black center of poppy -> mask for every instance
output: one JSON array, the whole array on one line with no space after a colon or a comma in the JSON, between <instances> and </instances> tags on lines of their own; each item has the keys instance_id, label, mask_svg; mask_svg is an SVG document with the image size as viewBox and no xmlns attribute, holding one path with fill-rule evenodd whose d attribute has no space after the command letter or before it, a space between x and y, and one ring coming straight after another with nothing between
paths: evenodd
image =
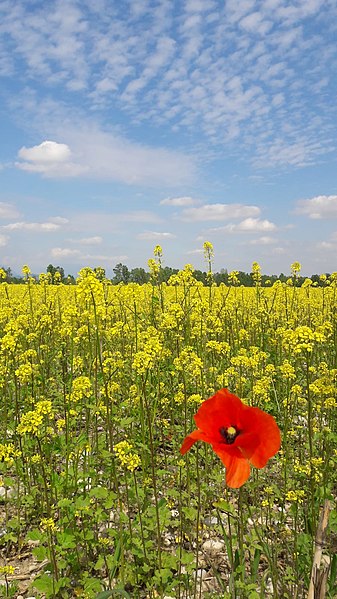
<instances>
[{"instance_id":1,"label":"black center of poppy","mask_svg":"<svg viewBox=\"0 0 337 599\"><path fill-rule=\"evenodd\" d=\"M233 426L229 426L231 427L220 427L219 431L226 444L233 444L235 440L239 433L239 431Z\"/></svg>"}]
</instances>

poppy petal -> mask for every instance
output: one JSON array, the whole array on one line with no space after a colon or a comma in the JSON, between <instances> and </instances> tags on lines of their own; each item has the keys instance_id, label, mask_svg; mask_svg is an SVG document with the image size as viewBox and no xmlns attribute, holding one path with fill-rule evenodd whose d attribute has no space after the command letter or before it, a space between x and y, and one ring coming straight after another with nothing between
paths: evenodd
<instances>
[{"instance_id":1,"label":"poppy petal","mask_svg":"<svg viewBox=\"0 0 337 599\"><path fill-rule=\"evenodd\" d=\"M244 458L240 452L236 453L222 450L223 451L215 451L220 458L224 464L226 468L226 483L228 487L234 488L238 488L242 486L248 479L250 474L250 466L248 461Z\"/></svg>"},{"instance_id":2,"label":"poppy petal","mask_svg":"<svg viewBox=\"0 0 337 599\"><path fill-rule=\"evenodd\" d=\"M244 456L257 468L263 468L271 457L275 455L280 448L281 442L280 432L275 420L272 416L264 412L258 408L250 408L249 413L241 415L243 424L249 432L238 437L236 445L239 446ZM244 422L247 418L247 423Z\"/></svg>"},{"instance_id":3,"label":"poppy petal","mask_svg":"<svg viewBox=\"0 0 337 599\"><path fill-rule=\"evenodd\" d=\"M228 427L235 424L238 419L238 415L243 405L240 399L226 389L222 389L213 396L203 402L194 418L198 428L207 433L208 437L215 442L222 440L219 430L223 427Z\"/></svg>"},{"instance_id":4,"label":"poppy petal","mask_svg":"<svg viewBox=\"0 0 337 599\"><path fill-rule=\"evenodd\" d=\"M188 451L197 440L200 440L207 441L206 436L202 431L196 430L195 430L185 438L180 449L180 453L183 455Z\"/></svg>"}]
</instances>

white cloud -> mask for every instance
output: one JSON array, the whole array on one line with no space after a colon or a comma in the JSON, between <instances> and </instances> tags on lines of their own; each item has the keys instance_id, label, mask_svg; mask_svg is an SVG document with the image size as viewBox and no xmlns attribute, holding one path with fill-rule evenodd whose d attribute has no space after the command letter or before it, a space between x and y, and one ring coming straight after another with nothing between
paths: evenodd
<instances>
[{"instance_id":1,"label":"white cloud","mask_svg":"<svg viewBox=\"0 0 337 599\"><path fill-rule=\"evenodd\" d=\"M275 238L268 236L262 236L258 238L250 241L250 244L255 245L271 245L277 243L277 241Z\"/></svg>"},{"instance_id":2,"label":"white cloud","mask_svg":"<svg viewBox=\"0 0 337 599\"><path fill-rule=\"evenodd\" d=\"M260 214L260 208L256 206L245 205L241 204L225 204L217 203L215 204L206 204L202 206L183 210L182 214L183 220L194 221L226 220L232 218L240 218L256 216Z\"/></svg>"},{"instance_id":3,"label":"white cloud","mask_svg":"<svg viewBox=\"0 0 337 599\"><path fill-rule=\"evenodd\" d=\"M190 250L186 253L189 255L199 255L204 254L204 250L199 248L198 249Z\"/></svg>"},{"instance_id":4,"label":"white cloud","mask_svg":"<svg viewBox=\"0 0 337 599\"><path fill-rule=\"evenodd\" d=\"M146 231L146 232L138 234L136 239L145 240L157 240L164 239L162 240L169 239L173 239L177 236L169 232L164 232Z\"/></svg>"},{"instance_id":5,"label":"white cloud","mask_svg":"<svg viewBox=\"0 0 337 599\"><path fill-rule=\"evenodd\" d=\"M140 223L144 222L153 223L159 223L163 220L153 212L144 210L134 210L136 211L131 211L124 213L118 213L113 216L118 223L118 221L127 222L136 222Z\"/></svg>"},{"instance_id":6,"label":"white cloud","mask_svg":"<svg viewBox=\"0 0 337 599\"><path fill-rule=\"evenodd\" d=\"M331 251L332 249L334 252L337 248L337 243L335 242L331 242L323 241L316 244L316 247L321 250L326 250Z\"/></svg>"},{"instance_id":7,"label":"white cloud","mask_svg":"<svg viewBox=\"0 0 337 599\"><path fill-rule=\"evenodd\" d=\"M18 230L24 230L35 231L50 232L58 230L60 227L60 225L55 223L49 222L40 223L32 222L26 222L23 221L19 222L11 223L2 226L2 229L11 230L13 231Z\"/></svg>"},{"instance_id":8,"label":"white cloud","mask_svg":"<svg viewBox=\"0 0 337 599\"><path fill-rule=\"evenodd\" d=\"M160 205L165 205L178 207L191 206L199 202L195 199L189 196L181 196L183 197L167 198L166 198L160 201Z\"/></svg>"},{"instance_id":9,"label":"white cloud","mask_svg":"<svg viewBox=\"0 0 337 599\"><path fill-rule=\"evenodd\" d=\"M80 256L81 252L77 249L54 247L56 248L52 248L51 253L51 254L54 258L65 257L69 257Z\"/></svg>"},{"instance_id":10,"label":"white cloud","mask_svg":"<svg viewBox=\"0 0 337 599\"><path fill-rule=\"evenodd\" d=\"M91 236L93 237L89 237L76 240L71 240L72 243L77 243L83 245L97 245L101 244L103 240L101 236Z\"/></svg>"},{"instance_id":11,"label":"white cloud","mask_svg":"<svg viewBox=\"0 0 337 599\"><path fill-rule=\"evenodd\" d=\"M286 135L281 139L274 136L273 141L260 146L253 161L254 166L265 168L279 165L286 166L302 167L314 164L320 155L334 151L334 146L330 139L326 144L311 133L309 125L306 136L302 135L294 130L292 134L290 125L289 130L290 135Z\"/></svg>"},{"instance_id":12,"label":"white cloud","mask_svg":"<svg viewBox=\"0 0 337 599\"><path fill-rule=\"evenodd\" d=\"M71 153L69 146L65 144L47 140L40 144L30 148L22 147L18 153L18 157L24 162L15 162L16 167L22 170L39 173L47 177L72 177L85 173L86 167L70 161Z\"/></svg>"},{"instance_id":13,"label":"white cloud","mask_svg":"<svg viewBox=\"0 0 337 599\"><path fill-rule=\"evenodd\" d=\"M0 234L0 247L3 247L7 245L9 238L8 236Z\"/></svg>"},{"instance_id":14,"label":"white cloud","mask_svg":"<svg viewBox=\"0 0 337 599\"><path fill-rule=\"evenodd\" d=\"M128 255L100 255L86 254L77 249L56 247L51 249L51 254L53 258L58 258L75 260L76 263L88 264L88 261L104 262L113 263L120 262L124 261L128 259Z\"/></svg>"},{"instance_id":15,"label":"white cloud","mask_svg":"<svg viewBox=\"0 0 337 599\"><path fill-rule=\"evenodd\" d=\"M275 231L277 228L275 224L270 221L266 219L262 220L257 218L247 218L237 224L231 223L222 227L212 228L207 232L214 233L228 233L232 234L241 233L268 232L271 231Z\"/></svg>"},{"instance_id":16,"label":"white cloud","mask_svg":"<svg viewBox=\"0 0 337 599\"><path fill-rule=\"evenodd\" d=\"M9 219L16 218L20 216L19 212L14 205L8 203L0 202L0 218L3 219Z\"/></svg>"},{"instance_id":17,"label":"white cloud","mask_svg":"<svg viewBox=\"0 0 337 599\"><path fill-rule=\"evenodd\" d=\"M271 28L273 24L272 21L263 19L263 15L257 11L252 13L251 13L243 18L239 23L240 27L249 32L253 32L258 34L263 35Z\"/></svg>"},{"instance_id":18,"label":"white cloud","mask_svg":"<svg viewBox=\"0 0 337 599\"><path fill-rule=\"evenodd\" d=\"M18 154L19 158L32 163L53 163L64 162L70 158L71 154L69 147L65 144L47 140L40 144L27 149L24 145L19 151Z\"/></svg>"},{"instance_id":19,"label":"white cloud","mask_svg":"<svg viewBox=\"0 0 337 599\"><path fill-rule=\"evenodd\" d=\"M297 214L305 215L312 219L324 219L337 218L337 196L335 195L326 196L325 194L320 196L316 196L310 199L305 199L297 201L297 206L295 212Z\"/></svg>"},{"instance_id":20,"label":"white cloud","mask_svg":"<svg viewBox=\"0 0 337 599\"><path fill-rule=\"evenodd\" d=\"M53 223L61 225L68 224L69 222L70 221L66 218L58 216L54 216L56 217L49 217L48 220L49 221Z\"/></svg>"}]
</instances>

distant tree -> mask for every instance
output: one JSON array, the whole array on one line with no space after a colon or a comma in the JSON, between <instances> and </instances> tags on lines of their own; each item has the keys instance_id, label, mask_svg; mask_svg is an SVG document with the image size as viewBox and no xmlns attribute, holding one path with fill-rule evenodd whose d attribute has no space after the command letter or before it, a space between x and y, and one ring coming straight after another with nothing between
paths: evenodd
<instances>
[{"instance_id":1,"label":"distant tree","mask_svg":"<svg viewBox=\"0 0 337 599\"><path fill-rule=\"evenodd\" d=\"M218 285L222 283L226 284L227 286L228 282L228 273L227 269L221 269L220 272L218 272L214 273L213 278L214 278L214 282Z\"/></svg>"},{"instance_id":2,"label":"distant tree","mask_svg":"<svg viewBox=\"0 0 337 599\"><path fill-rule=\"evenodd\" d=\"M193 276L196 280L202 282L205 286L207 282L207 273L197 269L193 271Z\"/></svg>"},{"instance_id":3,"label":"distant tree","mask_svg":"<svg viewBox=\"0 0 337 599\"><path fill-rule=\"evenodd\" d=\"M114 276L111 283L115 284L124 283L128 283L130 278L130 272L127 266L121 263L117 263L114 269L113 267Z\"/></svg>"},{"instance_id":4,"label":"distant tree","mask_svg":"<svg viewBox=\"0 0 337 599\"><path fill-rule=\"evenodd\" d=\"M144 284L148 282L150 277L148 272L146 272L144 268L140 267L135 267L137 268L133 268L130 272L130 282L132 282L140 284Z\"/></svg>"}]
</instances>

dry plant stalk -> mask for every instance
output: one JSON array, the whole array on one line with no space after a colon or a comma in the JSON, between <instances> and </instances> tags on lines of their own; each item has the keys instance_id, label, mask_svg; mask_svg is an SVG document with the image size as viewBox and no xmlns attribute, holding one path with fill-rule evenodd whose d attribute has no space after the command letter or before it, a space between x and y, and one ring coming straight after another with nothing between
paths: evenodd
<instances>
[{"instance_id":1,"label":"dry plant stalk","mask_svg":"<svg viewBox=\"0 0 337 599\"><path fill-rule=\"evenodd\" d=\"M327 580L329 569L329 563L322 555L330 513L332 506L330 500L325 500L323 507L321 511L320 518L316 534L315 543L315 549L308 595L308 599L324 599L326 595Z\"/></svg>"}]
</instances>

